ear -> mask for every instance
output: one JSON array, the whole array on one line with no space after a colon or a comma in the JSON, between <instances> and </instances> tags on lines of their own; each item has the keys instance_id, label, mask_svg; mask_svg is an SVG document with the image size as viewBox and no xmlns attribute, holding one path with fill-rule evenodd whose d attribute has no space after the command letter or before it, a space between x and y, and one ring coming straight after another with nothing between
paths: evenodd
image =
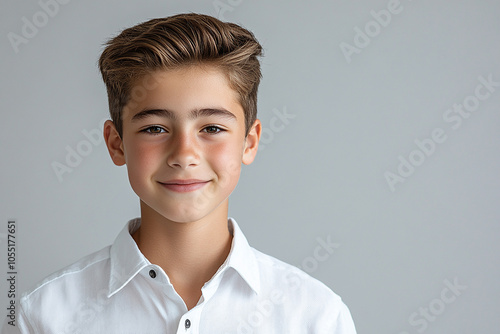
<instances>
[{"instance_id":1,"label":"ear","mask_svg":"<svg viewBox=\"0 0 500 334\"><path fill-rule=\"evenodd\" d=\"M104 128L103 133L106 144L111 158L115 165L120 166L125 165L125 157L123 147L123 143L121 138L113 122L108 119L104 124Z\"/></svg>"},{"instance_id":2,"label":"ear","mask_svg":"<svg viewBox=\"0 0 500 334\"><path fill-rule=\"evenodd\" d=\"M243 164L247 165L251 164L254 160L257 153L258 147L259 142L262 130L262 126L260 120L256 119L254 123L250 129L248 134L245 140L245 145L242 160Z\"/></svg>"}]
</instances>

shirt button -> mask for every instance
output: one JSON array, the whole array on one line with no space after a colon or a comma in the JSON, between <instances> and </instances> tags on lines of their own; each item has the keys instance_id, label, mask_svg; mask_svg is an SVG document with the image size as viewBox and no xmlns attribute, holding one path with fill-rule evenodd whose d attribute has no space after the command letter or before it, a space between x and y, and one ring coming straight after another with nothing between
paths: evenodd
<instances>
[{"instance_id":1,"label":"shirt button","mask_svg":"<svg viewBox=\"0 0 500 334\"><path fill-rule=\"evenodd\" d=\"M186 319L185 322L185 327L186 329L190 328L191 323L189 319Z\"/></svg>"},{"instance_id":2,"label":"shirt button","mask_svg":"<svg viewBox=\"0 0 500 334\"><path fill-rule=\"evenodd\" d=\"M154 279L156 276L156 272L154 270L150 270L149 273L150 277Z\"/></svg>"}]
</instances>

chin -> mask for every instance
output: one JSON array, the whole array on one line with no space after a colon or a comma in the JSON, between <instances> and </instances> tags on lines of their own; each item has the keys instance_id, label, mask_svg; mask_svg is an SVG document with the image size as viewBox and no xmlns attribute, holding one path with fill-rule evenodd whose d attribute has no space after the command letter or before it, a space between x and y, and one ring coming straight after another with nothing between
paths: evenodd
<instances>
[{"instance_id":1,"label":"chin","mask_svg":"<svg viewBox=\"0 0 500 334\"><path fill-rule=\"evenodd\" d=\"M166 219L173 222L180 223L188 223L198 221L210 214L205 210L197 210L191 207L184 210L177 208L174 210L170 210L167 212L162 213L160 212L158 213Z\"/></svg>"}]
</instances>

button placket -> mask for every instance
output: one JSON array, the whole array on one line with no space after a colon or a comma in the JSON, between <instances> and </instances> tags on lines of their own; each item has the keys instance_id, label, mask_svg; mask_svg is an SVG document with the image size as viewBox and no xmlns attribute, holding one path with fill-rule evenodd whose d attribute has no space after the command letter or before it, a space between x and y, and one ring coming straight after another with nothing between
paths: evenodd
<instances>
[{"instance_id":1,"label":"button placket","mask_svg":"<svg viewBox=\"0 0 500 334\"><path fill-rule=\"evenodd\" d=\"M200 327L200 323L201 315L205 306L205 302L199 302L197 305L189 310L186 310L179 320L177 327L177 334L194 334L199 333Z\"/></svg>"},{"instance_id":2,"label":"button placket","mask_svg":"<svg viewBox=\"0 0 500 334\"><path fill-rule=\"evenodd\" d=\"M177 329L177 334L192 334L199 333L199 325L201 314L203 310L203 305L198 305L184 314L179 321Z\"/></svg>"}]
</instances>

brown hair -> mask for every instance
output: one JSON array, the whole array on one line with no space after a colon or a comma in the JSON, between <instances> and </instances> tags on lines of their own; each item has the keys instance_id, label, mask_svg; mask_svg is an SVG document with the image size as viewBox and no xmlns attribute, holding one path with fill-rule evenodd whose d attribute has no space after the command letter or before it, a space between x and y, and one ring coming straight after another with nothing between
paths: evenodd
<instances>
[{"instance_id":1,"label":"brown hair","mask_svg":"<svg viewBox=\"0 0 500 334\"><path fill-rule=\"evenodd\" d=\"M177 68L185 65L206 64L217 67L226 74L230 87L238 93L240 102L245 112L246 134L257 117L257 92L261 76L260 65L257 57L262 55L262 47L251 32L233 23L223 22L211 16L191 13L175 15L170 17L154 19L124 30L117 36L109 40L99 59L99 66L108 94L110 114L120 136L122 136L122 110L130 100L133 88L137 80L156 70L167 70Z\"/></svg>"}]
</instances>

